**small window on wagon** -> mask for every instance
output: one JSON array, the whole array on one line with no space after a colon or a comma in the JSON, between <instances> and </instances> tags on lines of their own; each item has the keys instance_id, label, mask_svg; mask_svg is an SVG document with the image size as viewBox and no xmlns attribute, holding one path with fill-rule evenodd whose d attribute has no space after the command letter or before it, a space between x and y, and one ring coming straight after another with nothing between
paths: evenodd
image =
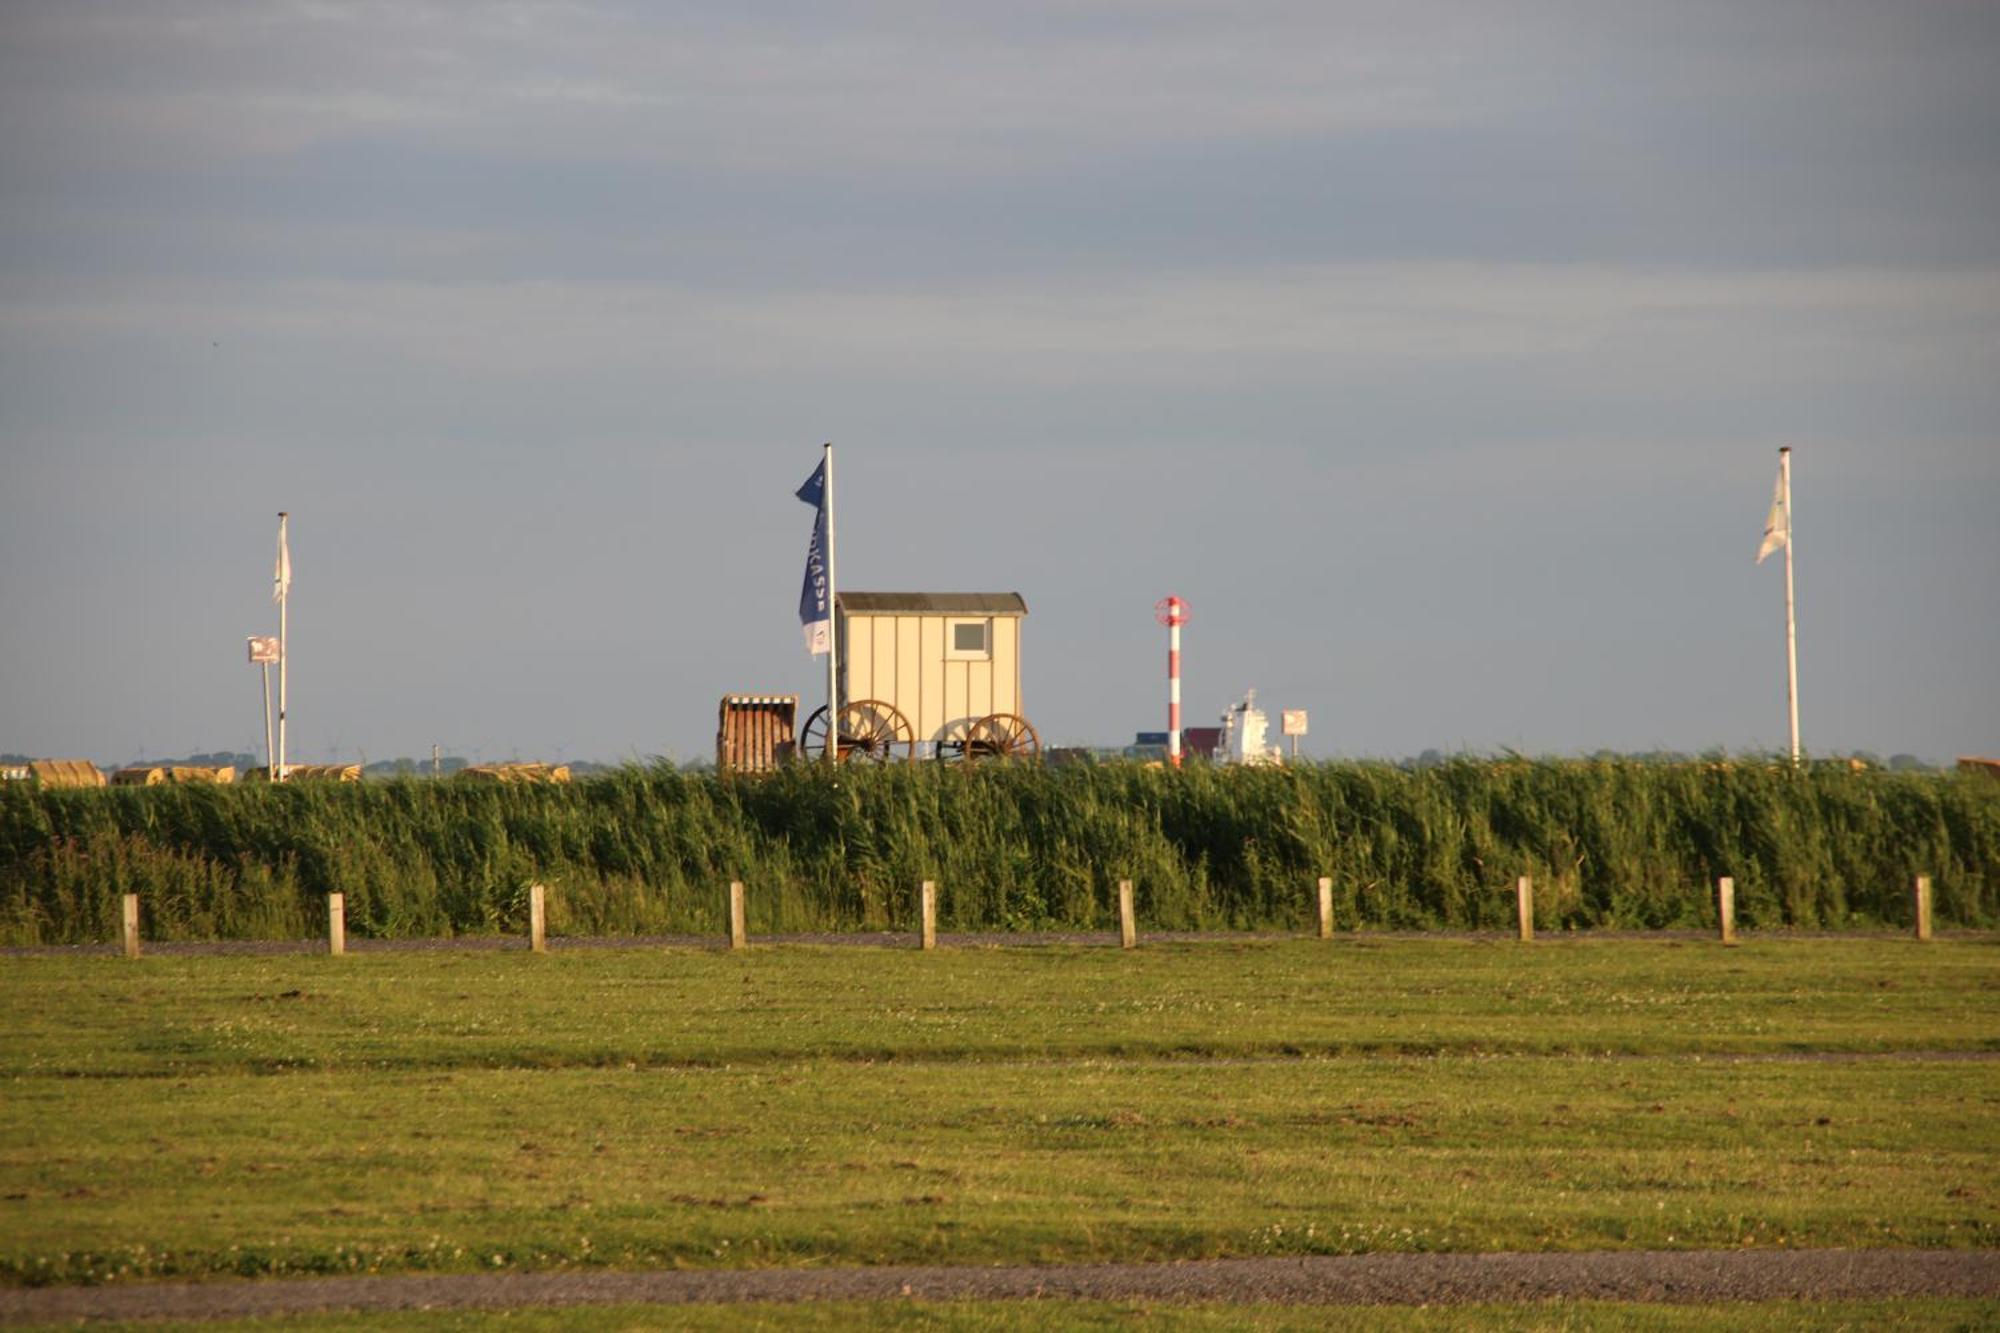
<instances>
[{"instance_id":1,"label":"small window on wagon","mask_svg":"<svg viewBox=\"0 0 2000 1333\"><path fill-rule=\"evenodd\" d=\"M949 620L947 627L948 638L947 657L954 660L985 660L991 657L991 621L983 619L971 620Z\"/></svg>"}]
</instances>

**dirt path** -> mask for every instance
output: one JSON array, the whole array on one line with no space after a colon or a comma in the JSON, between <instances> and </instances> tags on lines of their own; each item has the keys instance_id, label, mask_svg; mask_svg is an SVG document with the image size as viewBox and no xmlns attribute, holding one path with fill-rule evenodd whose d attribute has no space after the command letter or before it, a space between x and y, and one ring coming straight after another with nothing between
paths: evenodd
<instances>
[{"instance_id":1,"label":"dirt path","mask_svg":"<svg viewBox=\"0 0 2000 1333\"><path fill-rule=\"evenodd\" d=\"M1278 1304L1426 1304L1591 1299L1676 1303L1735 1301L1879 1299L1924 1296L2000 1298L2000 1251L1826 1250L1788 1252L1742 1250L1523 1254L1408 1254L1042 1267L900 1267L687 1272L673 1271L371 1277L0 1290L0 1322L234 1318L315 1312L593 1305L920 1299L1125 1299Z\"/></svg>"}]
</instances>

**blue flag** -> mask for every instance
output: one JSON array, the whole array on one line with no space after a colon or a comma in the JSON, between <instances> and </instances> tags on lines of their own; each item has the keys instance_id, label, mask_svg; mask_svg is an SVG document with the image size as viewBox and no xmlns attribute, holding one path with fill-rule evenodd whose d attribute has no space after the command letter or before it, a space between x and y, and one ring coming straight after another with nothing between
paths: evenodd
<instances>
[{"instance_id":1,"label":"blue flag","mask_svg":"<svg viewBox=\"0 0 2000 1333\"><path fill-rule=\"evenodd\" d=\"M830 652L831 618L827 542L827 517L825 486L825 460L820 464L796 493L798 499L816 508L816 518L807 554L799 606L800 618L809 652L816 656Z\"/></svg>"},{"instance_id":2,"label":"blue flag","mask_svg":"<svg viewBox=\"0 0 2000 1333\"><path fill-rule=\"evenodd\" d=\"M823 459L820 464L796 492L797 498L807 504L823 510L824 504L825 463Z\"/></svg>"}]
</instances>

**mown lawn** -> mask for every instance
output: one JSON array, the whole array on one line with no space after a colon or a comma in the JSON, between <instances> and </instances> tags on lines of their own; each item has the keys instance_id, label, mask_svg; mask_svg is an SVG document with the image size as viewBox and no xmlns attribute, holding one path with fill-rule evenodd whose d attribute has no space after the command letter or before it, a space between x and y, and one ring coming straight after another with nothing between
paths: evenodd
<instances>
[{"instance_id":1,"label":"mown lawn","mask_svg":"<svg viewBox=\"0 0 2000 1333\"><path fill-rule=\"evenodd\" d=\"M1973 1057L2000 1048L2000 949L1991 941L1759 940L1734 950L1694 941L1337 940L943 951L792 947L754 950L173 958L16 957L0 960L0 1278L16 1283L164 1276L625 1266L1101 1260L1375 1251L1774 1246L1993 1246L2000 1234L2000 1062Z\"/></svg>"}]
</instances>

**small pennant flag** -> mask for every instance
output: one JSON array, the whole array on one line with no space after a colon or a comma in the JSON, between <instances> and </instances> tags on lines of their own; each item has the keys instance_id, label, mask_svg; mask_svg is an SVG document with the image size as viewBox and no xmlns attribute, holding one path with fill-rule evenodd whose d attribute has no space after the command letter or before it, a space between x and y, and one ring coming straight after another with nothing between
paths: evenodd
<instances>
[{"instance_id":1,"label":"small pennant flag","mask_svg":"<svg viewBox=\"0 0 2000 1333\"><path fill-rule=\"evenodd\" d=\"M1760 564L1770 555L1789 543L1789 517L1785 501L1783 472L1782 467L1774 487L1774 495L1767 518L1762 541L1755 562Z\"/></svg>"},{"instance_id":2,"label":"small pennant flag","mask_svg":"<svg viewBox=\"0 0 2000 1333\"><path fill-rule=\"evenodd\" d=\"M292 576L285 528L281 523L279 531L276 560L274 570L274 579L273 602L282 604L287 599Z\"/></svg>"},{"instance_id":3,"label":"small pennant flag","mask_svg":"<svg viewBox=\"0 0 2000 1333\"><path fill-rule=\"evenodd\" d=\"M800 598L799 614L809 654L816 656L830 652L831 625L826 530L825 460L820 464L796 493L798 499L816 508L816 518L808 550Z\"/></svg>"}]
</instances>

